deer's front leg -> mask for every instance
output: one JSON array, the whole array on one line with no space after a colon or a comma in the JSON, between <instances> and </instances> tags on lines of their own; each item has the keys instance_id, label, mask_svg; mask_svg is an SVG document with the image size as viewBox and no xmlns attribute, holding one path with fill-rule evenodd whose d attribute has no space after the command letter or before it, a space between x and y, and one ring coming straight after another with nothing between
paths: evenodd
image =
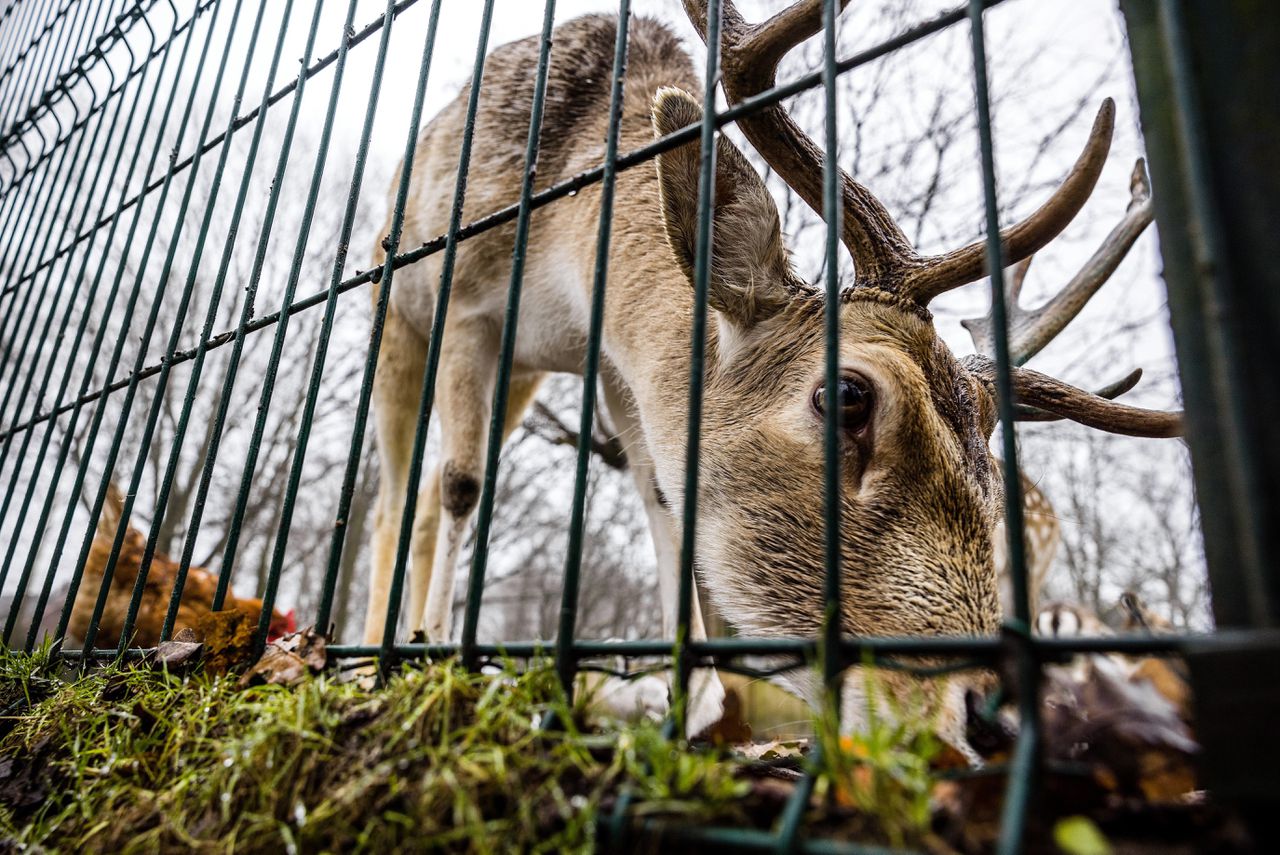
<instances>
[{"instance_id":1,"label":"deer's front leg","mask_svg":"<svg viewBox=\"0 0 1280 855\"><path fill-rule=\"evenodd\" d=\"M680 572L679 529L651 477L640 487L655 544L660 593L663 604L663 637L674 637L676 632ZM715 668L698 668L690 675L686 723L686 735L695 736L717 722L723 715L725 692ZM690 638L695 641L705 640L707 636L696 587L692 591ZM636 471L637 481L642 473Z\"/></svg>"},{"instance_id":2,"label":"deer's front leg","mask_svg":"<svg viewBox=\"0 0 1280 855\"><path fill-rule=\"evenodd\" d=\"M479 321L446 327L443 353L436 388L435 409L440 414L441 436L441 456L437 470L440 511L435 548L422 627L429 643L446 643L450 636L456 565L471 518L478 503L484 472L485 455L499 347L497 337L489 326Z\"/></svg>"},{"instance_id":3,"label":"deer's front leg","mask_svg":"<svg viewBox=\"0 0 1280 855\"><path fill-rule=\"evenodd\" d=\"M680 528L656 484L653 464L643 439L643 430L630 405L627 395L612 384L605 383L605 394L610 416L619 436L628 438L626 449L629 468L643 501L655 549L660 595L662 603L662 630L664 638L673 638L676 631L680 565ZM691 736L698 734L721 718L726 693L714 668L698 668L691 674L685 732ZM692 640L705 640L706 632L695 585L692 601L690 635Z\"/></svg>"}]
</instances>

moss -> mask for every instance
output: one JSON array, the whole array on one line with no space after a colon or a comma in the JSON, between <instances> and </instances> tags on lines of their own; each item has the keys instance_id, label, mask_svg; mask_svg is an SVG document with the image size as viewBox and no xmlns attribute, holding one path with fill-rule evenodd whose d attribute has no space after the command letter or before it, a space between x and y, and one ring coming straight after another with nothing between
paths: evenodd
<instances>
[{"instance_id":1,"label":"moss","mask_svg":"<svg viewBox=\"0 0 1280 855\"><path fill-rule=\"evenodd\" d=\"M7 731L0 740L0 849L144 852L178 850L256 852L382 851L401 845L453 851L572 851L592 848L595 817L626 784L651 811L738 822L748 784L735 774L740 764L707 752L689 752L646 725L603 738L579 732L551 668L477 676L449 663L404 669L376 692L323 675L290 689L271 685L240 690L233 678L197 674L182 678L140 667L116 667L67 680L54 675L47 657L0 653L0 697L6 705ZM552 712L569 726L556 732L538 726Z\"/></svg>"}]
</instances>

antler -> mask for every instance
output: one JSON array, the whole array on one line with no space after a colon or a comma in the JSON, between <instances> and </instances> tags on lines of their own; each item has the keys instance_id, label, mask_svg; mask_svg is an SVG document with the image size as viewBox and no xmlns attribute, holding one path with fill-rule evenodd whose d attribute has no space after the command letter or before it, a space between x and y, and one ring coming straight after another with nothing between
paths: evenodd
<instances>
[{"instance_id":1,"label":"antler","mask_svg":"<svg viewBox=\"0 0 1280 855\"><path fill-rule=\"evenodd\" d=\"M1162 438L1182 436L1182 413L1150 410L1117 403L1101 395L1095 395L1031 369L1015 368L1012 374L1013 393L1017 406L1033 408L1028 417L1018 414L1018 420L1045 420L1037 411L1109 432L1139 437ZM995 362L983 356L970 356L965 359L966 368L994 394ZM1103 391L1121 393L1128 383L1137 381L1132 373L1124 380Z\"/></svg>"},{"instance_id":2,"label":"antler","mask_svg":"<svg viewBox=\"0 0 1280 855\"><path fill-rule=\"evenodd\" d=\"M1018 301L1032 257L1028 257L1014 268L1006 283L1006 306L1008 322L1010 360L1013 365L1022 365L1041 350L1068 325L1114 272L1138 238L1153 219L1153 208L1144 159L1138 158L1130 178L1131 198L1125 214L1091 257L1063 289L1042 306L1033 310L1024 309ZM984 317L967 319L961 322L969 332L978 351L988 356L994 355L992 314L988 312Z\"/></svg>"},{"instance_id":3,"label":"antler","mask_svg":"<svg viewBox=\"0 0 1280 855\"><path fill-rule=\"evenodd\" d=\"M887 210L869 190L840 169L842 201L841 239L855 261L854 297L858 288L873 288L895 294L924 306L941 293L979 279L987 270L985 239L939 256L920 256ZM821 29L822 0L801 0L761 24L747 24L731 0L722 0L721 80L731 105L773 88L778 62L789 50ZM1114 103L1108 98L1102 105L1083 153L1051 198L1025 220L1001 231L1007 260L1013 264L1036 252L1066 227L1090 195L1107 156L1114 122ZM821 188L825 154L777 103L738 120L739 127L768 163L817 214L824 213ZM706 38L707 0L683 0L686 13L705 42ZM842 11L849 0L839 0Z\"/></svg>"},{"instance_id":4,"label":"antler","mask_svg":"<svg viewBox=\"0 0 1280 855\"><path fill-rule=\"evenodd\" d=\"M1153 217L1150 189L1143 159L1137 160L1130 181L1131 199L1125 215L1089 260L1060 292L1037 310L1025 310L1018 301L1032 258L1028 257L1012 270L1006 285L1010 362L1014 366L1015 418L1020 421L1049 421L1065 418L1112 432L1146 437L1165 437L1182 435L1182 414L1153 411L1112 403L1113 399L1131 390L1142 376L1141 368L1093 394L1033 371L1019 367L1057 336L1110 277ZM970 371L989 384L994 378L993 320L990 312L985 316L962 321L981 356L969 358Z\"/></svg>"}]
</instances>

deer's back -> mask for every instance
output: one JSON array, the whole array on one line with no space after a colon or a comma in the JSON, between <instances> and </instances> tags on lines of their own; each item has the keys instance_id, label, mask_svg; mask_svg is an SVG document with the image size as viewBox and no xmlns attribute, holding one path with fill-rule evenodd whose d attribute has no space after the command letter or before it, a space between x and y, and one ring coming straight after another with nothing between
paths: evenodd
<instances>
[{"instance_id":1,"label":"deer's back","mask_svg":"<svg viewBox=\"0 0 1280 855\"><path fill-rule=\"evenodd\" d=\"M617 16L587 15L567 22L554 30L534 188L541 189L603 162L617 27ZM517 202L522 182L540 39L534 36L496 48L487 59L478 104L463 219L464 224ZM407 247L436 237L448 231L471 82L428 124L419 141L403 243ZM638 17L631 22L620 152L652 141L650 111L654 93L664 85L698 91L696 71L678 38L664 23ZM544 270L554 264L561 272L574 269L570 256L588 258L594 245L598 192L593 186L574 198L564 198L535 213L529 244L525 308L536 315L540 301L576 302L574 294L539 295ZM463 312L498 315L505 296L515 225L509 224L460 243L451 304ZM406 270L408 287L397 286L393 299L397 307L424 335L429 328L441 252ZM643 164L620 177L619 195L628 203L657 207L656 187L650 192L652 164Z\"/></svg>"}]
</instances>

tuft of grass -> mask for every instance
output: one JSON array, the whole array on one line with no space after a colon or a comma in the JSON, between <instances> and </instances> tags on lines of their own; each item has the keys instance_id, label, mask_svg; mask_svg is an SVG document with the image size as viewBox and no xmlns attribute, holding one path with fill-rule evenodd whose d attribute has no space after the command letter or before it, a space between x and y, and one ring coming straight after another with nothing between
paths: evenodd
<instances>
[{"instance_id":1,"label":"tuft of grass","mask_svg":"<svg viewBox=\"0 0 1280 855\"><path fill-rule=\"evenodd\" d=\"M935 766L945 748L935 733L937 712L930 713L918 686L909 703L904 703L883 683L886 676L868 665L847 675L846 679L863 679L863 728L855 733L842 733L834 708L829 706L815 721L815 732L820 748L821 767L816 788L820 798L829 797L836 805L855 811L856 836L886 841L893 848L931 849L935 786L939 780Z\"/></svg>"},{"instance_id":2,"label":"tuft of grass","mask_svg":"<svg viewBox=\"0 0 1280 855\"><path fill-rule=\"evenodd\" d=\"M639 726L608 737L593 737L575 728L581 709L570 708L550 667L492 675L471 674L451 663L404 668L383 687L373 692L321 675L294 688L268 686L240 689L233 678L200 674L181 677L140 667L118 666L64 681L54 674L47 653L30 656L0 651L0 691L7 729L0 738L0 849L147 852L186 850L209 852L383 851L402 846L447 851L585 851L593 847L596 816L624 785L636 793L644 811L679 815L699 821L742 821L740 802L750 785L738 777L739 764L664 738L655 726ZM567 725L556 732L539 727L550 713Z\"/></svg>"}]
</instances>

